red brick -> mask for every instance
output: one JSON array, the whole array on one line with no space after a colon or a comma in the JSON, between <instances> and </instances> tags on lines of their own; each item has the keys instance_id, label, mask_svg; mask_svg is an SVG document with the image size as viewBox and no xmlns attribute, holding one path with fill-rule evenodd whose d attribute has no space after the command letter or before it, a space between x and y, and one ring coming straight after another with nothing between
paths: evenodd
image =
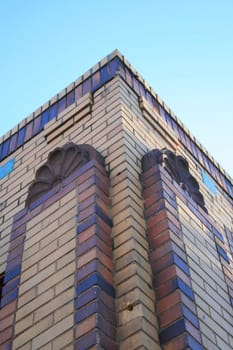
<instances>
[{"instance_id":1,"label":"red brick","mask_svg":"<svg viewBox=\"0 0 233 350\"><path fill-rule=\"evenodd\" d=\"M96 203L96 196L94 193L93 195L89 197L85 200L79 203L78 208L79 211L81 211L87 208L95 203Z\"/></svg>"},{"instance_id":2,"label":"red brick","mask_svg":"<svg viewBox=\"0 0 233 350\"><path fill-rule=\"evenodd\" d=\"M181 294L179 290L175 290L175 291L163 298L158 301L156 307L158 314L159 314L169 309L173 306L181 302Z\"/></svg>"},{"instance_id":3,"label":"red brick","mask_svg":"<svg viewBox=\"0 0 233 350\"><path fill-rule=\"evenodd\" d=\"M110 236L111 234L111 227L104 221L99 217L98 216L97 223L98 226L97 231L97 235L99 231L100 230L104 232L108 235Z\"/></svg>"},{"instance_id":4,"label":"red brick","mask_svg":"<svg viewBox=\"0 0 233 350\"><path fill-rule=\"evenodd\" d=\"M77 184L80 185L84 182L86 182L88 178L93 177L95 174L95 169L96 168L92 167L89 169L79 176L78 176L77 180Z\"/></svg>"},{"instance_id":5,"label":"red brick","mask_svg":"<svg viewBox=\"0 0 233 350\"><path fill-rule=\"evenodd\" d=\"M81 211L79 211L78 216L78 222L80 222L84 220L90 216L95 213L95 205L91 205L93 206L90 206L87 208Z\"/></svg>"},{"instance_id":6,"label":"red brick","mask_svg":"<svg viewBox=\"0 0 233 350\"><path fill-rule=\"evenodd\" d=\"M161 185L162 184L158 182L156 183L152 183L151 186L150 186L143 190L143 196L145 199L149 198L153 198L155 203L158 199L158 197L161 197L161 195L157 195L163 193L163 189Z\"/></svg>"},{"instance_id":7,"label":"red brick","mask_svg":"<svg viewBox=\"0 0 233 350\"><path fill-rule=\"evenodd\" d=\"M78 244L77 251L77 256L81 256L81 255L86 253L88 250L94 248L92 247L97 247L101 249L103 253L109 256L110 257L112 257L112 247L110 247L101 239L95 235L88 240L81 244Z\"/></svg>"},{"instance_id":8,"label":"red brick","mask_svg":"<svg viewBox=\"0 0 233 350\"><path fill-rule=\"evenodd\" d=\"M2 308L0 312L0 320L4 319L7 316L14 312L15 312L16 308L16 303L17 301L15 300L13 301Z\"/></svg>"},{"instance_id":9,"label":"red brick","mask_svg":"<svg viewBox=\"0 0 233 350\"><path fill-rule=\"evenodd\" d=\"M166 350L177 350L186 349L187 343L187 334L183 334L173 339L169 342L163 345L163 349Z\"/></svg>"},{"instance_id":10,"label":"red brick","mask_svg":"<svg viewBox=\"0 0 233 350\"><path fill-rule=\"evenodd\" d=\"M146 208L145 206L144 214L146 218L148 218L155 215L160 212L164 210L165 208L165 201L164 199L160 199L158 202L152 203L152 205L151 206Z\"/></svg>"},{"instance_id":11,"label":"red brick","mask_svg":"<svg viewBox=\"0 0 233 350\"><path fill-rule=\"evenodd\" d=\"M96 195L104 201L106 201L107 204L109 200L105 193L98 187L95 185L93 185L86 190L80 194L78 196L78 202L80 203L85 200L89 197L93 195Z\"/></svg>"},{"instance_id":12,"label":"red brick","mask_svg":"<svg viewBox=\"0 0 233 350\"><path fill-rule=\"evenodd\" d=\"M149 244L150 244L150 248L154 250L156 249L163 244L168 241L170 241L170 234L169 230L164 231L161 233L157 234L157 232L155 230L151 229L148 234Z\"/></svg>"},{"instance_id":13,"label":"red brick","mask_svg":"<svg viewBox=\"0 0 233 350\"><path fill-rule=\"evenodd\" d=\"M78 185L78 190L80 195L83 191L84 191L88 189L90 187L94 185L96 185L96 179L95 175L92 176L86 179L82 183Z\"/></svg>"},{"instance_id":14,"label":"red brick","mask_svg":"<svg viewBox=\"0 0 233 350\"><path fill-rule=\"evenodd\" d=\"M158 300L164 297L169 294L173 291L174 291L174 279L171 279L169 280L164 283L160 285L159 286L155 291L156 291L156 299Z\"/></svg>"},{"instance_id":15,"label":"red brick","mask_svg":"<svg viewBox=\"0 0 233 350\"><path fill-rule=\"evenodd\" d=\"M96 187L97 186L93 185L92 186L87 189L87 190L80 194L78 194L78 202L80 203L85 200L89 197L96 194Z\"/></svg>"},{"instance_id":16,"label":"red brick","mask_svg":"<svg viewBox=\"0 0 233 350\"><path fill-rule=\"evenodd\" d=\"M151 219L147 221L147 227L151 230L152 228L154 232L158 234L168 229L169 229L169 224L167 219L159 220L158 222L158 218L154 217L156 218L151 218Z\"/></svg>"},{"instance_id":17,"label":"red brick","mask_svg":"<svg viewBox=\"0 0 233 350\"><path fill-rule=\"evenodd\" d=\"M97 204L103 211L105 213L108 215L109 215L110 209L110 199L108 199L104 201L100 198L93 194L93 195L89 197L85 200L81 202L80 202L78 207L79 211L80 212L85 209L94 204Z\"/></svg>"},{"instance_id":18,"label":"red brick","mask_svg":"<svg viewBox=\"0 0 233 350\"><path fill-rule=\"evenodd\" d=\"M91 261L77 270L77 277L78 281L80 281L85 278L89 275L94 272L98 272L108 283L112 285L113 283L113 276L112 271L109 271L99 260L95 259Z\"/></svg>"},{"instance_id":19,"label":"red brick","mask_svg":"<svg viewBox=\"0 0 233 350\"><path fill-rule=\"evenodd\" d=\"M1 343L3 343L7 342L7 341L12 339L13 333L13 328L12 326L6 329L1 332L0 333L0 337Z\"/></svg>"},{"instance_id":20,"label":"red brick","mask_svg":"<svg viewBox=\"0 0 233 350\"><path fill-rule=\"evenodd\" d=\"M77 243L78 245L81 244L87 240L94 236L98 237L102 240L110 247L112 246L112 240L110 234L107 233L102 230L99 226L100 225L92 225L84 231L80 233L77 237Z\"/></svg>"},{"instance_id":21,"label":"red brick","mask_svg":"<svg viewBox=\"0 0 233 350\"><path fill-rule=\"evenodd\" d=\"M175 265L171 265L162 271L157 274L156 273L155 281L155 285L156 287L177 276L177 270Z\"/></svg>"},{"instance_id":22,"label":"red brick","mask_svg":"<svg viewBox=\"0 0 233 350\"><path fill-rule=\"evenodd\" d=\"M143 184L150 176L153 176L155 178L155 182L159 181L161 178L161 174L160 169L158 164L154 164L156 165L153 165L146 169L146 171L143 171L141 178Z\"/></svg>"},{"instance_id":23,"label":"red brick","mask_svg":"<svg viewBox=\"0 0 233 350\"><path fill-rule=\"evenodd\" d=\"M159 261L157 261L153 262L152 267L153 273L157 274L159 272L163 270L174 263L173 254L172 252L171 252L159 259Z\"/></svg>"},{"instance_id":24,"label":"red brick","mask_svg":"<svg viewBox=\"0 0 233 350\"><path fill-rule=\"evenodd\" d=\"M101 251L102 250L97 249L97 260L98 258L100 262L107 268L111 271L113 271L113 260L106 255L106 254Z\"/></svg>"},{"instance_id":25,"label":"red brick","mask_svg":"<svg viewBox=\"0 0 233 350\"><path fill-rule=\"evenodd\" d=\"M82 255L82 256L77 259L77 267L80 268L90 262L90 257L91 259L91 260L96 259L97 259L105 266L111 271L113 271L113 262L111 258L110 258L99 249L95 247L87 252L87 253Z\"/></svg>"},{"instance_id":26,"label":"red brick","mask_svg":"<svg viewBox=\"0 0 233 350\"><path fill-rule=\"evenodd\" d=\"M167 310L166 311L159 314L159 323L161 328L167 327L170 324L174 322L183 316L183 313L181 304L177 304L172 307L171 307Z\"/></svg>"},{"instance_id":27,"label":"red brick","mask_svg":"<svg viewBox=\"0 0 233 350\"><path fill-rule=\"evenodd\" d=\"M153 261L158 259L165 255L173 250L172 248L172 244L170 240L167 241L156 249L150 253L150 260Z\"/></svg>"},{"instance_id":28,"label":"red brick","mask_svg":"<svg viewBox=\"0 0 233 350\"><path fill-rule=\"evenodd\" d=\"M97 315L98 314L94 314L92 315L84 320L84 321L78 323L75 330L75 337L78 338L82 336L92 330L96 327Z\"/></svg>"}]
</instances>

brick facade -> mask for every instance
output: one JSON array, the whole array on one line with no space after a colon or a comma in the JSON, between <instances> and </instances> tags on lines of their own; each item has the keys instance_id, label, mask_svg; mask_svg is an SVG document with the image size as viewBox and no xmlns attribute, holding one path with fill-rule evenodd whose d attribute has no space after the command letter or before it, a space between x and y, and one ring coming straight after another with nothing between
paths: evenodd
<instances>
[{"instance_id":1,"label":"brick facade","mask_svg":"<svg viewBox=\"0 0 233 350\"><path fill-rule=\"evenodd\" d=\"M115 349L124 350L133 349L178 350L185 349L230 350L233 346L232 308L233 302L232 254L232 181L120 53L115 51L36 111L3 137L0 144L1 227L0 262L1 283L0 336L0 349L57 349Z\"/></svg>"}]
</instances>

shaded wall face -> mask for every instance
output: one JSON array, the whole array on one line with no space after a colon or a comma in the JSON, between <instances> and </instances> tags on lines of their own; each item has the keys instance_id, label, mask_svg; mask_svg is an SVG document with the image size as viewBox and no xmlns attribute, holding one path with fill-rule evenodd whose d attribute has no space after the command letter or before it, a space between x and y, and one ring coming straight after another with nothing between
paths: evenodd
<instances>
[{"instance_id":1,"label":"shaded wall face","mask_svg":"<svg viewBox=\"0 0 233 350\"><path fill-rule=\"evenodd\" d=\"M231 293L232 295L232 269L230 261L230 255L227 249L227 244L226 239L220 239L219 232L215 230L215 224L209 216L203 220L201 216L199 218L180 201L178 201L179 216L187 255L188 264L190 268L190 273L197 311L197 316L199 320L201 333L203 338L203 343L207 349L230 349L233 344L232 331L233 331L232 302Z\"/></svg>"},{"instance_id":2,"label":"shaded wall face","mask_svg":"<svg viewBox=\"0 0 233 350\"><path fill-rule=\"evenodd\" d=\"M2 180L2 201L6 203L2 210L1 271L5 271L9 260L8 251L15 248L9 244L15 217L24 210L30 184L35 178L37 169L46 162L51 151L70 142L77 144L91 144L104 158L106 172L100 183L90 182L90 178L83 173L83 184L79 193L80 183L67 194L52 204L50 208L56 208L51 216L48 207L44 212L28 219L24 247L22 251L22 268L18 293L20 307L16 307L15 300L8 300L11 305L0 311L0 319L5 321L2 330L5 344L9 339L14 340L15 349L33 341L29 329L36 333L34 342L41 340L46 322L54 338L47 339L48 343L58 344L60 338L56 331L67 317L63 340L69 344L71 333L81 341L77 347L100 338L108 344L105 335L99 336L98 329L104 329L110 339L115 339L112 349L118 344L118 349L181 349L185 346L208 349L227 349L232 347L232 325L230 297L232 291L231 256L224 228L232 229L230 201L217 185L217 193L213 194L203 182L201 167L183 145L179 143L172 129L168 128L153 109L138 97L119 76L94 93L86 95L46 125L45 129L15 152L15 170ZM153 149L161 149L165 147L187 158L190 171L199 184L209 214L199 208L197 204L166 171L158 166L157 171L163 175L152 183L152 172L148 177L150 182L145 185L142 173L142 157ZM97 291L94 286L101 282L94 305L103 311L96 322L96 312L83 318L89 307ZM85 224L77 233L79 212L82 221L91 224L92 217L99 216L99 227L97 231ZM67 294L58 288L63 285L59 271L70 271L63 281L68 281ZM26 305L32 305L33 321L30 314L25 313L25 324L20 309L26 309ZM41 296L49 294L39 307L31 304L30 298L36 298L39 305ZM58 217L59 207L69 208L66 218ZM78 291L82 297L78 313L75 302ZM77 280L85 279L89 282L77 290ZM16 314L16 324L12 326L12 309ZM67 313L60 316L59 311L65 307ZM103 216L103 211L112 220L112 224ZM80 208L78 202L81 197L85 204ZM42 277L40 282L35 279L35 273ZM42 272L48 269L49 275L43 276ZM146 199L146 192L155 202ZM58 224L58 236L53 226ZM106 287L114 282L114 289ZM94 206L101 193L102 199ZM75 314L72 324L71 312ZM107 285L98 276L99 272ZM86 290L91 282L91 291ZM73 245L75 240L79 251ZM14 299L17 295L8 293ZM161 186L162 195L158 193ZM47 255L50 246L52 251ZM81 273L76 274L78 267ZM74 287L72 278L76 280ZM29 299L23 300L27 294ZM56 220L49 221L54 216Z\"/></svg>"},{"instance_id":3,"label":"shaded wall face","mask_svg":"<svg viewBox=\"0 0 233 350\"><path fill-rule=\"evenodd\" d=\"M156 307L160 328L160 340L164 349L180 349L188 346L193 349L232 349L232 301L231 297L232 279L231 261L226 240L216 228L215 222L205 210L195 203L188 193L179 186L176 178L158 164L147 164L148 160L145 156L144 165L145 169L142 176L143 194L145 201L145 214L148 230L148 237L150 248L150 259L152 267L156 300Z\"/></svg>"}]
</instances>

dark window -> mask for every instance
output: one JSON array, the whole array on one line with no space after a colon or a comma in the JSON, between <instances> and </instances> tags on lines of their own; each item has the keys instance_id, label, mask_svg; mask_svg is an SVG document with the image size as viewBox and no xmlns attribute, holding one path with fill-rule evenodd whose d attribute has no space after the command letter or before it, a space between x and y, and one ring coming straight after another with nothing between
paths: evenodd
<instances>
[{"instance_id":1,"label":"dark window","mask_svg":"<svg viewBox=\"0 0 233 350\"><path fill-rule=\"evenodd\" d=\"M2 293L4 279L4 273L1 273L0 276L0 307L1 309L1 305Z\"/></svg>"}]
</instances>

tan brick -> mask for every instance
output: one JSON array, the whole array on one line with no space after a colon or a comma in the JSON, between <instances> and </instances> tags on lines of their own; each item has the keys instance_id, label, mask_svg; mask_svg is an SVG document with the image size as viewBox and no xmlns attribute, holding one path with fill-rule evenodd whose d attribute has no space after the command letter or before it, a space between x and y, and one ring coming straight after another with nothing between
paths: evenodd
<instances>
[{"instance_id":1,"label":"tan brick","mask_svg":"<svg viewBox=\"0 0 233 350\"><path fill-rule=\"evenodd\" d=\"M23 261L22 266L23 270L25 270L31 266L33 264L39 264L39 270L43 269L42 268L41 266L43 265L43 268L49 265L47 264L43 264L43 260L44 261L48 262L49 259L50 263L52 263L55 261L50 261L50 254L52 255L54 251L56 254L57 245L57 241L53 241L42 249L39 248L37 244L36 247L38 247L38 248L32 256L31 252L32 248L29 248L30 255L29 258L28 258ZM28 250L25 250L24 255L25 258L26 258L28 254Z\"/></svg>"},{"instance_id":2,"label":"tan brick","mask_svg":"<svg viewBox=\"0 0 233 350\"><path fill-rule=\"evenodd\" d=\"M52 264L43 270L37 273L37 275L28 280L22 284L21 284L20 288L20 292L23 293L37 285L40 285L42 281L43 281L55 272L55 264L56 263Z\"/></svg>"},{"instance_id":3,"label":"tan brick","mask_svg":"<svg viewBox=\"0 0 233 350\"><path fill-rule=\"evenodd\" d=\"M154 339L154 341L159 343L158 334L158 332L156 332L156 327L143 318L143 320L139 317L128 322L121 327L119 327L119 340L121 343L124 339L125 340L130 337L137 332L143 331L152 339ZM127 312L130 313L130 311Z\"/></svg>"},{"instance_id":4,"label":"tan brick","mask_svg":"<svg viewBox=\"0 0 233 350\"><path fill-rule=\"evenodd\" d=\"M33 276L36 275L37 271L38 271L38 267L37 264L35 264L29 268L21 273L21 283L25 282L27 280Z\"/></svg>"},{"instance_id":5,"label":"tan brick","mask_svg":"<svg viewBox=\"0 0 233 350\"><path fill-rule=\"evenodd\" d=\"M42 320L36 324L31 328L30 328L21 334L17 336L13 342L13 348L17 349L18 348L30 340L32 340L32 347L34 346L33 341L34 343L34 339L37 339L37 335L41 333L42 333L42 337L48 328L52 326L53 320L52 316L50 316ZM40 344L43 345L45 344Z\"/></svg>"},{"instance_id":6,"label":"tan brick","mask_svg":"<svg viewBox=\"0 0 233 350\"><path fill-rule=\"evenodd\" d=\"M23 260L25 260L30 257L34 256L39 250L39 243L37 243L35 244L26 250L24 251L23 256Z\"/></svg>"},{"instance_id":7,"label":"tan brick","mask_svg":"<svg viewBox=\"0 0 233 350\"><path fill-rule=\"evenodd\" d=\"M18 302L18 307L20 307L29 302L36 297L36 287L35 287L31 289L30 289L25 293L21 295L19 295Z\"/></svg>"},{"instance_id":8,"label":"tan brick","mask_svg":"<svg viewBox=\"0 0 233 350\"><path fill-rule=\"evenodd\" d=\"M73 301L75 292L74 289L75 288L71 288L67 290L62 294L61 293L58 297L54 297L52 300L48 300L47 303L42 306L42 304L39 309L34 311L34 318L35 322L36 322L45 317L49 314L54 312L63 305L71 301Z\"/></svg>"},{"instance_id":9,"label":"tan brick","mask_svg":"<svg viewBox=\"0 0 233 350\"><path fill-rule=\"evenodd\" d=\"M161 350L161 348L159 344L152 339L142 331L140 331L129 337L125 340L121 342L120 347L121 345L121 350L138 349L141 347L143 348L141 349L146 349Z\"/></svg>"},{"instance_id":10,"label":"tan brick","mask_svg":"<svg viewBox=\"0 0 233 350\"><path fill-rule=\"evenodd\" d=\"M134 275L138 275L139 276L147 283L151 285L152 285L151 274L150 274L143 269L140 265L135 263L132 263L128 265L123 269L117 273L117 279L116 277L117 284L119 284L126 280L127 280Z\"/></svg>"},{"instance_id":11,"label":"tan brick","mask_svg":"<svg viewBox=\"0 0 233 350\"><path fill-rule=\"evenodd\" d=\"M117 259L124 255L130 251L135 250L139 252L146 260L148 257L148 253L146 250L142 249L143 247L133 238L132 238L130 239L122 245L116 248L115 251L115 258Z\"/></svg>"},{"instance_id":12,"label":"tan brick","mask_svg":"<svg viewBox=\"0 0 233 350\"><path fill-rule=\"evenodd\" d=\"M117 312L122 311L128 309L129 305L133 306L140 302L141 303L147 307L150 311L151 309L152 313L155 307L155 295L153 290L152 289L150 295L148 295L139 287L137 287L128 292L129 293L124 294L116 299L116 308Z\"/></svg>"},{"instance_id":13,"label":"tan brick","mask_svg":"<svg viewBox=\"0 0 233 350\"><path fill-rule=\"evenodd\" d=\"M28 328L32 326L33 322L33 314L31 314L26 317L25 317L20 321L15 324L15 334L17 335L23 331L24 331Z\"/></svg>"},{"instance_id":14,"label":"tan brick","mask_svg":"<svg viewBox=\"0 0 233 350\"><path fill-rule=\"evenodd\" d=\"M76 246L76 242L74 238L73 240L71 240L67 243L61 247L56 249L57 250L53 251L45 257L44 258L42 254L41 260L39 263L39 271L43 269L59 259L60 259L63 257L64 260L66 258L66 254L72 250L74 251L74 250ZM59 263L57 261L57 266L58 268Z\"/></svg>"},{"instance_id":15,"label":"tan brick","mask_svg":"<svg viewBox=\"0 0 233 350\"><path fill-rule=\"evenodd\" d=\"M122 296L124 295L132 290L137 287L142 289L145 294L150 298L151 298L153 294L152 289L147 283L136 275L131 276L129 279L123 282L118 285L117 276L116 274L116 282L117 290L116 288L117 296L118 297Z\"/></svg>"},{"instance_id":16,"label":"tan brick","mask_svg":"<svg viewBox=\"0 0 233 350\"><path fill-rule=\"evenodd\" d=\"M58 219L59 230L52 231L40 241L40 247L42 248L48 245L50 242L55 240L59 238L60 237L67 236L72 229L76 227L75 222L74 220L70 220L64 223L64 225L60 224ZM56 222L55 220L54 225L57 226L57 221ZM53 224L54 223L50 224L53 225ZM58 240L59 242L61 241L59 240Z\"/></svg>"},{"instance_id":17,"label":"tan brick","mask_svg":"<svg viewBox=\"0 0 233 350\"><path fill-rule=\"evenodd\" d=\"M51 289L49 289L39 296L31 300L26 304L24 304L21 308L17 310L16 317L16 319L17 321L21 319L30 313L31 313L45 304L54 297L54 291Z\"/></svg>"},{"instance_id":18,"label":"tan brick","mask_svg":"<svg viewBox=\"0 0 233 350\"><path fill-rule=\"evenodd\" d=\"M52 344L53 344L53 349L59 350L60 349L67 349L73 350L73 331L72 329L65 332L59 336L54 340ZM70 346L64 348L64 346L68 346L66 345L70 344Z\"/></svg>"},{"instance_id":19,"label":"tan brick","mask_svg":"<svg viewBox=\"0 0 233 350\"><path fill-rule=\"evenodd\" d=\"M63 206L68 204L72 202L73 204L73 206L75 206L77 201L77 195L76 190L72 190L74 191L71 191L60 199L60 206Z\"/></svg>"},{"instance_id":20,"label":"tan brick","mask_svg":"<svg viewBox=\"0 0 233 350\"><path fill-rule=\"evenodd\" d=\"M65 290L69 288L73 285L74 285L75 281L75 277L74 272L75 272L74 270L73 274L65 278L65 275L64 277L55 287L55 294L57 295L61 293Z\"/></svg>"},{"instance_id":21,"label":"tan brick","mask_svg":"<svg viewBox=\"0 0 233 350\"><path fill-rule=\"evenodd\" d=\"M76 264L77 263L73 262L64 267L64 268L52 274L46 279L40 282L37 287L38 293L39 294L43 293L46 290L56 285L72 274L74 274L76 270ZM44 271L43 269L42 273Z\"/></svg>"},{"instance_id":22,"label":"tan brick","mask_svg":"<svg viewBox=\"0 0 233 350\"><path fill-rule=\"evenodd\" d=\"M32 236L32 230L28 230L27 232L25 246L25 250L26 250L36 243L40 242L40 240L49 235L50 235L50 232L52 232L58 229L59 225L59 223L58 220L55 221L45 229L42 228L42 222L39 223L39 225L37 225L37 233L35 230L35 226L33 229L34 232Z\"/></svg>"},{"instance_id":23,"label":"tan brick","mask_svg":"<svg viewBox=\"0 0 233 350\"><path fill-rule=\"evenodd\" d=\"M54 316L54 322L56 323L63 319L65 317L69 315L74 313L74 302L72 298L68 303L56 310L55 309Z\"/></svg>"},{"instance_id":24,"label":"tan brick","mask_svg":"<svg viewBox=\"0 0 233 350\"><path fill-rule=\"evenodd\" d=\"M75 249L72 250L68 253L67 253L57 261L57 270L58 270L62 268L66 265L73 261L75 261ZM76 243L74 240L74 248L76 247Z\"/></svg>"},{"instance_id":25,"label":"tan brick","mask_svg":"<svg viewBox=\"0 0 233 350\"><path fill-rule=\"evenodd\" d=\"M58 237L58 246L61 247L71 240L75 240L74 239L76 236L76 230L77 224L76 226L75 220L71 219L70 221L67 221L67 224L70 223L70 229L68 230ZM62 225L61 228L62 230Z\"/></svg>"},{"instance_id":26,"label":"tan brick","mask_svg":"<svg viewBox=\"0 0 233 350\"><path fill-rule=\"evenodd\" d=\"M27 223L27 229L29 229L31 228L41 221L45 222L44 218L47 217L51 216L54 220L54 216L58 215L57 214L59 211L59 202L57 201L43 211L38 215L36 216L31 220ZM48 226L44 224L44 227ZM55 217L56 220L57 217ZM53 219L52 221L54 221Z\"/></svg>"},{"instance_id":27,"label":"tan brick","mask_svg":"<svg viewBox=\"0 0 233 350\"><path fill-rule=\"evenodd\" d=\"M52 343L49 343L44 346L39 349L41 350L52 350Z\"/></svg>"},{"instance_id":28,"label":"tan brick","mask_svg":"<svg viewBox=\"0 0 233 350\"><path fill-rule=\"evenodd\" d=\"M50 341L56 338L56 337L64 332L69 329L73 327L73 315L70 315L52 327L44 331L43 334L41 334L33 338L32 343L33 349L37 349Z\"/></svg>"},{"instance_id":29,"label":"tan brick","mask_svg":"<svg viewBox=\"0 0 233 350\"><path fill-rule=\"evenodd\" d=\"M21 350L31 350L32 348L31 341L28 342L18 349Z\"/></svg>"}]
</instances>

